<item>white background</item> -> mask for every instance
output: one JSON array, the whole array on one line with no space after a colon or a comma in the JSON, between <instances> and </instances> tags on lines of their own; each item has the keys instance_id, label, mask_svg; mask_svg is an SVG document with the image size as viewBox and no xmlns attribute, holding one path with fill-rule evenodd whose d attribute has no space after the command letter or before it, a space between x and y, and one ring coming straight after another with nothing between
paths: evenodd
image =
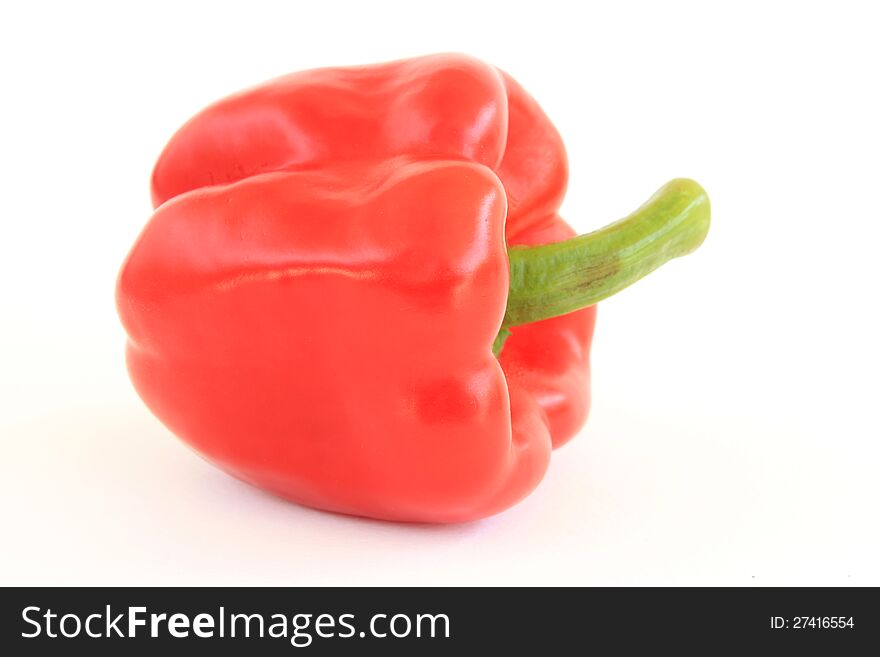
<instances>
[{"instance_id":1,"label":"white background","mask_svg":"<svg viewBox=\"0 0 880 657\"><path fill-rule=\"evenodd\" d=\"M880 473L878 277L880 126L878 17L869 3L665 3L469 2L210 3L4 4L0 18L0 135L2 335L0 342L2 584L803 584L878 585ZM703 248L601 305L594 347L594 407L584 433L556 454L541 487L520 505L487 521L455 526L406 526L329 515L279 501L213 470L175 439L142 405L128 382L113 297L116 270L150 212L147 181L154 159L177 126L208 102L248 85L300 68L373 62L440 51L465 51L510 71L539 100L567 141L572 175L563 215L584 232L631 212L667 179L687 175L704 184L713 202L713 228Z\"/></svg>"}]
</instances>

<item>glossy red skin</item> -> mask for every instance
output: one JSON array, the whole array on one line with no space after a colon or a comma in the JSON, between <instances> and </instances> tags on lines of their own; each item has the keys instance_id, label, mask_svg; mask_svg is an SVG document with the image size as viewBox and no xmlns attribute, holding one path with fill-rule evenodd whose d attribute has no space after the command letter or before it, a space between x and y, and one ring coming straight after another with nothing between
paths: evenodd
<instances>
[{"instance_id":1,"label":"glossy red skin","mask_svg":"<svg viewBox=\"0 0 880 657\"><path fill-rule=\"evenodd\" d=\"M545 244L574 234L556 213L567 182L566 156L559 135L532 98L507 75L479 61L459 55L440 55L371 66L306 71L275 80L218 102L194 117L172 138L156 165L151 186L156 212L136 242L120 273L116 301L128 335L127 362L135 387L151 410L173 431L208 460L237 477L296 502L321 509L390 520L433 522L467 521L497 513L526 496L544 476L551 451L574 435L584 423L589 405L589 346L596 314L593 308L515 329L497 360L490 350L505 310L508 282L505 236L509 244Z\"/></svg>"}]
</instances>

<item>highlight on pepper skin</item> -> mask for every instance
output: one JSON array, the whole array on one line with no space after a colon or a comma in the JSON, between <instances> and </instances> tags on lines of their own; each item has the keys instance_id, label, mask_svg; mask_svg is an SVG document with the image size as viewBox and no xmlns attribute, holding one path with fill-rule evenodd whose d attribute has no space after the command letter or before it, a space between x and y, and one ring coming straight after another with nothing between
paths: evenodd
<instances>
[{"instance_id":1,"label":"highlight on pepper skin","mask_svg":"<svg viewBox=\"0 0 880 657\"><path fill-rule=\"evenodd\" d=\"M527 496L544 477L552 450L576 436L586 420L590 403L589 356L597 302L630 285L668 261L696 249L709 228L709 201L699 184L682 178L668 183L630 216L588 235L578 236L558 214L569 174L562 138L534 99L506 72L465 55L442 54L367 66L319 69L291 74L219 100L186 122L170 140L155 166L150 187L155 210L123 263L117 285L117 307L128 336L126 356L132 382L149 409L180 439L227 473L299 504L335 512L396 521L463 522L499 513Z\"/></svg>"}]
</instances>

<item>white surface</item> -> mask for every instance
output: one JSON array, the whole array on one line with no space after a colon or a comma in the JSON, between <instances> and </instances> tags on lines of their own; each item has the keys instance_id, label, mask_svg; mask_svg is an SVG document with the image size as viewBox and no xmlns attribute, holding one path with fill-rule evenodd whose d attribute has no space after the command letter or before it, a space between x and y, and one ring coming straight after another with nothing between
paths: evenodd
<instances>
[{"instance_id":1,"label":"white surface","mask_svg":"<svg viewBox=\"0 0 880 657\"><path fill-rule=\"evenodd\" d=\"M614 3L598 9L573 2L469 3L159 3L4 7L0 19L0 61L3 67L0 276L2 286L0 502L3 520L1 584L880 584L878 370L878 269L880 154L877 16L869 3L738 3L723 10L713 3ZM124 336L112 305L116 270L150 211L147 190L150 166L174 128L209 101L239 88L289 71L321 65L362 63L447 50L468 52L509 70L538 98L567 141L572 177L563 214L583 232L626 214L672 176L691 176L706 186L713 203L713 228L704 248L601 305L594 349L594 407L584 434L557 453L543 485L522 504L486 522L446 527L401 526L323 514L281 502L215 471L183 447L144 408L128 383L123 364Z\"/></svg>"}]
</instances>

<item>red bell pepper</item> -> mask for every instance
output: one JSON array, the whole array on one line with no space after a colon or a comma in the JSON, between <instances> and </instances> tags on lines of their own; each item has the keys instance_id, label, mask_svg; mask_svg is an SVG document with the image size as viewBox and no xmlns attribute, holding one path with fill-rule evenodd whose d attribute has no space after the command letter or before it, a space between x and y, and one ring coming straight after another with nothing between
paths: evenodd
<instances>
[{"instance_id":1,"label":"red bell pepper","mask_svg":"<svg viewBox=\"0 0 880 657\"><path fill-rule=\"evenodd\" d=\"M527 495L545 474L551 450L569 440L585 422L589 404L589 349L598 301L631 283L669 259L697 248L708 230L709 206L701 187L689 180L672 181L631 217L579 238L557 213L567 182L566 157L560 136L533 99L511 77L479 61L459 55L439 55L372 66L322 69L293 74L229 97L205 109L178 130L160 157L151 182L155 213L132 248L119 277L116 303L128 334L127 363L135 387L150 409L174 432L208 460L242 480L307 506L390 520L450 522L481 518L505 509Z\"/></svg>"}]
</instances>

